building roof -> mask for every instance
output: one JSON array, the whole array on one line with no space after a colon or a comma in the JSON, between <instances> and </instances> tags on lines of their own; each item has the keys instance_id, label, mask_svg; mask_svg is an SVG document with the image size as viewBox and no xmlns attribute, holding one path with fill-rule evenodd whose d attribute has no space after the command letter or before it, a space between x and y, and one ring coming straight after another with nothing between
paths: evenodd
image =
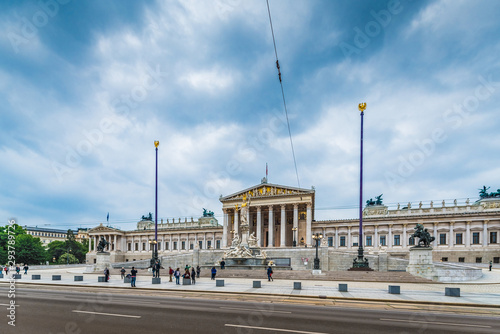
<instances>
[{"instance_id":1,"label":"building roof","mask_svg":"<svg viewBox=\"0 0 500 334\"><path fill-rule=\"evenodd\" d=\"M24 226L23 228L28 231L44 232L53 233L60 233L67 234L67 232L68 230L55 229L45 228L41 228L36 226L34 227L28 226ZM78 231L74 231L72 232L76 232Z\"/></svg>"}]
</instances>

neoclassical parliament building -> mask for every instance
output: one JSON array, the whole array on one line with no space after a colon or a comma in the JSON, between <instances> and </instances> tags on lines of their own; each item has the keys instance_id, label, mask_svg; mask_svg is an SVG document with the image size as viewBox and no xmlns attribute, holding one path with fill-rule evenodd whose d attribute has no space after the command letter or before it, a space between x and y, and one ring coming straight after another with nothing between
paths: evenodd
<instances>
[{"instance_id":1,"label":"neoclassical parliament building","mask_svg":"<svg viewBox=\"0 0 500 334\"><path fill-rule=\"evenodd\" d=\"M358 248L359 236L359 218L318 221L314 219L315 203L315 190L292 187L267 183L264 178L260 184L220 198L223 216L222 223L218 221L212 212L206 212L198 219L175 219L158 222L158 255L163 258L196 251L222 255L223 250L230 247L233 237L240 234L239 225L241 221L238 208L245 196L248 200L247 220L250 230L267 253L280 258L292 257L291 264L301 260L293 259L313 252L314 246L313 234L320 233L323 237L321 244L322 252L332 258L337 254L355 254ZM363 212L363 244L366 254L385 254L390 257L408 259L409 248L416 244L411 236L417 223L422 224L436 238L432 244L434 261L474 263L500 263L500 245L498 239L500 231L500 196L476 201L457 202L419 203L415 208L410 203L390 209L382 204L366 206ZM155 233L155 225L150 215L139 221L135 230L125 231L100 225L88 231L90 238L95 241L103 237L109 242L108 250L114 263L150 259ZM88 263L94 263L96 256L96 242L89 244ZM310 253L299 252L299 248Z\"/></svg>"}]
</instances>

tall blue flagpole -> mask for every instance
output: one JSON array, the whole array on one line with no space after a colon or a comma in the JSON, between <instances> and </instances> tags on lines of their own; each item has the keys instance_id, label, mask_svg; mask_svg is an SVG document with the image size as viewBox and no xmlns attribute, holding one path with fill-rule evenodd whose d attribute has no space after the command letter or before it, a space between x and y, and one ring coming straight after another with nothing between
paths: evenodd
<instances>
[{"instance_id":1,"label":"tall blue flagpole","mask_svg":"<svg viewBox=\"0 0 500 334\"><path fill-rule=\"evenodd\" d=\"M158 151L159 141L155 141L154 143L155 145L156 157L156 161L155 182L155 233L154 254L154 259L156 262L158 254L157 238L158 224L157 226L158 208Z\"/></svg>"}]
</instances>

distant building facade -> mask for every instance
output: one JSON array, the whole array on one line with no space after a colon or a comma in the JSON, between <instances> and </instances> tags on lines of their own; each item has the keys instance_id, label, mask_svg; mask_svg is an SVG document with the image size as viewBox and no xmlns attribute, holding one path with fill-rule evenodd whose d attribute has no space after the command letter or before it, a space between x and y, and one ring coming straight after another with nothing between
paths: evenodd
<instances>
[{"instance_id":1,"label":"distant building facade","mask_svg":"<svg viewBox=\"0 0 500 334\"><path fill-rule=\"evenodd\" d=\"M25 226L23 228L25 229L27 234L40 238L42 245L47 247L50 242L55 241L65 241L67 236L67 230L54 229Z\"/></svg>"},{"instance_id":2,"label":"distant building facade","mask_svg":"<svg viewBox=\"0 0 500 334\"><path fill-rule=\"evenodd\" d=\"M213 215L205 215L197 220L170 221L158 223L158 249L160 258L181 254L186 254L198 250L211 252L227 249L236 235L241 237L239 228L241 220L239 207L245 197L248 201L247 219L250 229L250 234L254 234L261 246L276 258L291 258L290 263L302 263L293 257L308 257L314 246L312 235L320 232L323 236L321 245L324 262L330 263L329 268L335 268L335 254L345 254L348 260L357 251L359 240L359 218L336 220L314 221L315 190L270 184L264 178L260 184L220 198L222 204L223 220L221 226ZM366 206L363 212L363 244L366 254L376 257L380 254L395 258L408 258L409 250L416 242L412 236L417 223L423 224L435 239L432 245L434 261L474 263L500 263L500 197L482 199L472 203L468 200L464 203L438 203L419 204L414 208L410 202L402 208L390 209L382 204ZM154 237L154 223L150 216L138 222L136 231L123 231L101 225L87 231L91 241L87 261L92 264L95 259L97 241L103 236L110 244L108 249L114 262L121 262L150 259Z\"/></svg>"}]
</instances>

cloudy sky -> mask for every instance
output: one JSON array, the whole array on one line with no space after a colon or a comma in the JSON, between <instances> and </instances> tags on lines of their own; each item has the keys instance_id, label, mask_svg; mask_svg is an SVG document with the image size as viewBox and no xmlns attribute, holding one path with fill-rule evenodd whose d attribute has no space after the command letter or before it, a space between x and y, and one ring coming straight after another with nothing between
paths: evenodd
<instances>
[{"instance_id":1,"label":"cloudy sky","mask_svg":"<svg viewBox=\"0 0 500 334\"><path fill-rule=\"evenodd\" d=\"M20 224L56 228L92 227L110 217L110 225L124 229L132 229L141 216L154 211L155 157L154 141L159 139L159 218L200 217L203 207L213 211L222 222L220 197L260 183L268 162L270 183L316 189L316 219L357 218L359 171L360 102L368 103L364 119L364 199L383 194L384 203L393 208L399 203L460 200L476 200L481 186L500 189L500 127L498 102L500 97L500 3L496 1L393 1L269 0L298 172L297 178L283 105L268 14L266 0L162 1L70 1L66 0L8 1L0 3L0 215L6 220L15 216Z\"/></svg>"}]
</instances>

